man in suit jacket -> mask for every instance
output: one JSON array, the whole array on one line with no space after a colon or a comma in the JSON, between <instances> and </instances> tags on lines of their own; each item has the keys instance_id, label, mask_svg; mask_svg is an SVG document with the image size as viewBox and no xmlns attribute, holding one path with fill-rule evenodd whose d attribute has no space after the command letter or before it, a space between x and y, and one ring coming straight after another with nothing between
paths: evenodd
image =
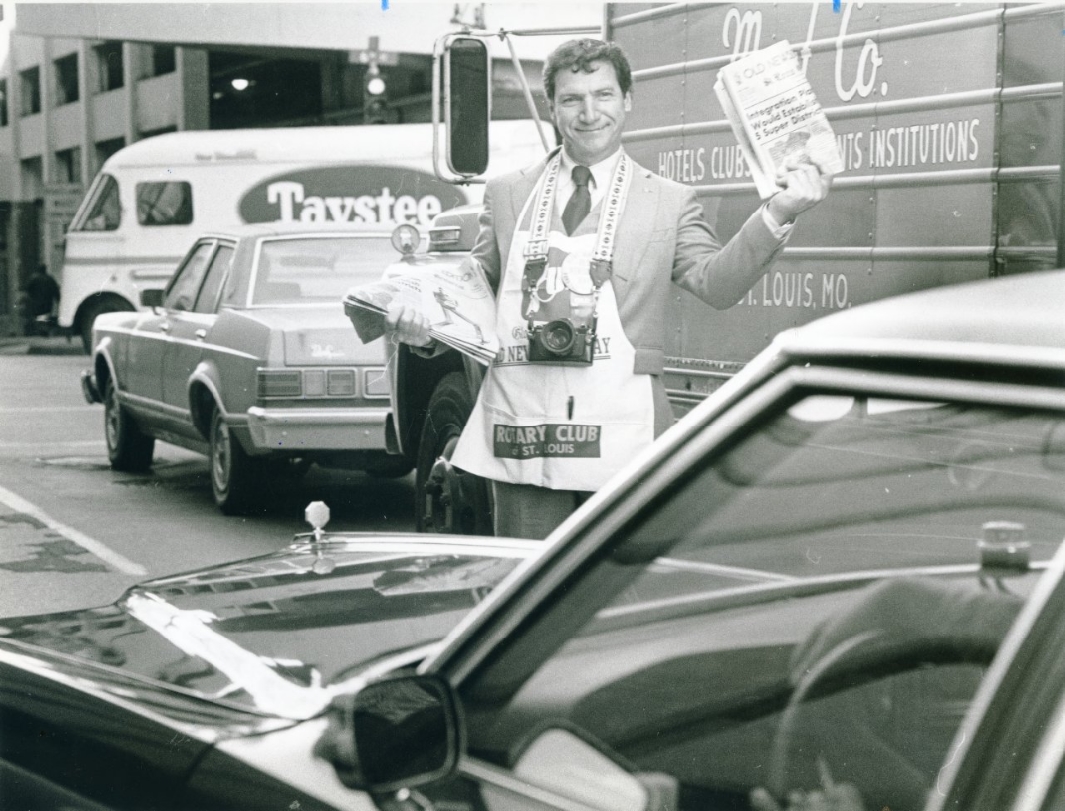
<instances>
[{"instance_id":1,"label":"man in suit jacket","mask_svg":"<svg viewBox=\"0 0 1065 811\"><path fill-rule=\"evenodd\" d=\"M783 247L796 216L824 199L831 181L813 161L795 162L778 181L782 189L753 214L724 247L706 222L693 190L634 165L620 146L625 117L632 104L631 71L624 53L615 44L582 38L561 45L545 62L544 85L554 123L564 145L532 168L488 181L478 240L469 260L479 264L497 295L497 333L505 340L518 336L522 343L490 367L476 405L452 462L493 482L496 535L543 538L609 477L610 473L664 430L673 420L662 380L666 307L672 281L720 310L734 305L762 277ZM558 317L544 314L561 303L573 309L573 323L584 323L579 313L588 301L599 318L584 358L535 359L536 328ZM399 306L388 313L387 325L400 340L415 347L431 347L427 320L415 311ZM542 244L546 268L540 276L530 247ZM608 255L606 282L592 260ZM547 232L535 233L538 211Z\"/></svg>"}]
</instances>

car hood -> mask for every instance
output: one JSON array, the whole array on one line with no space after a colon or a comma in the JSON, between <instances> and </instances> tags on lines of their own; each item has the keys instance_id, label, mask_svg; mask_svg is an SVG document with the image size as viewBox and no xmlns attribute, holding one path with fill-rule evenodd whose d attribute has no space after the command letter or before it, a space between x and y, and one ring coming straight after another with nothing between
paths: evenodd
<instances>
[{"instance_id":1,"label":"car hood","mask_svg":"<svg viewBox=\"0 0 1065 811\"><path fill-rule=\"evenodd\" d=\"M260 307L247 313L276 334L280 334L284 349L284 363L289 366L331 366L384 364L383 343L363 344L358 338L339 301L334 305Z\"/></svg>"},{"instance_id":2,"label":"car hood","mask_svg":"<svg viewBox=\"0 0 1065 811\"><path fill-rule=\"evenodd\" d=\"M47 667L127 697L133 682L148 691L165 691L295 721L320 713L343 682L373 660L441 638L531 551L521 543L450 543L409 538L368 536L364 539L298 543L278 553L149 582L128 590L116 603L98 608L0 621L0 648L47 662Z\"/></svg>"}]
</instances>

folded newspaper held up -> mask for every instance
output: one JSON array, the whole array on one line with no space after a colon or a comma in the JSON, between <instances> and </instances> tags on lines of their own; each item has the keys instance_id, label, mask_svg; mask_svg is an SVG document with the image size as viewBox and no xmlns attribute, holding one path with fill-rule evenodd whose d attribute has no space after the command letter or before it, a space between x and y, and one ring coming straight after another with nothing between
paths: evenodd
<instances>
[{"instance_id":1,"label":"folded newspaper held up","mask_svg":"<svg viewBox=\"0 0 1065 811\"><path fill-rule=\"evenodd\" d=\"M760 198L767 199L781 189L776 182L777 173L790 157L804 155L819 164L825 173L834 175L844 171L844 166L833 130L800 65L798 56L785 39L720 68L714 88L749 166Z\"/></svg>"},{"instance_id":2,"label":"folded newspaper held up","mask_svg":"<svg viewBox=\"0 0 1065 811\"><path fill-rule=\"evenodd\" d=\"M422 312L430 322L430 337L469 356L487 366L499 352L499 342L495 332L495 303L493 294L479 266L468 258L457 266L443 266L415 261L399 263L388 268L380 281L358 286L350 290L343 300L345 310L362 342L367 344L385 334L385 316L393 303L407 305Z\"/></svg>"}]
</instances>

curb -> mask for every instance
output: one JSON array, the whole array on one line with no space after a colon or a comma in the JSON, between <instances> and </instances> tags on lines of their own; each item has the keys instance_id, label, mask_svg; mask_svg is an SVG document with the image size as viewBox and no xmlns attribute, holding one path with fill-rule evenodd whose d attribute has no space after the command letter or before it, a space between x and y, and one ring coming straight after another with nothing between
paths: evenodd
<instances>
[{"instance_id":1,"label":"curb","mask_svg":"<svg viewBox=\"0 0 1065 811\"><path fill-rule=\"evenodd\" d=\"M72 338L60 337L45 338L37 337L15 336L0 338L0 355L84 355L80 341L76 341Z\"/></svg>"}]
</instances>

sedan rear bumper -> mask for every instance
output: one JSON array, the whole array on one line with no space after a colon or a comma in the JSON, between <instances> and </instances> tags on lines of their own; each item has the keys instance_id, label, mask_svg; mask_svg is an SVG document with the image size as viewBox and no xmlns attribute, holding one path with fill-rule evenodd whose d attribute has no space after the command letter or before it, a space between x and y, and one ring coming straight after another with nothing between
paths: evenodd
<instances>
[{"instance_id":1,"label":"sedan rear bumper","mask_svg":"<svg viewBox=\"0 0 1065 811\"><path fill-rule=\"evenodd\" d=\"M255 406L247 410L248 426L254 448L265 451L292 450L309 451L342 450L386 450L386 427L390 413L390 408L338 409L269 409Z\"/></svg>"}]
</instances>

